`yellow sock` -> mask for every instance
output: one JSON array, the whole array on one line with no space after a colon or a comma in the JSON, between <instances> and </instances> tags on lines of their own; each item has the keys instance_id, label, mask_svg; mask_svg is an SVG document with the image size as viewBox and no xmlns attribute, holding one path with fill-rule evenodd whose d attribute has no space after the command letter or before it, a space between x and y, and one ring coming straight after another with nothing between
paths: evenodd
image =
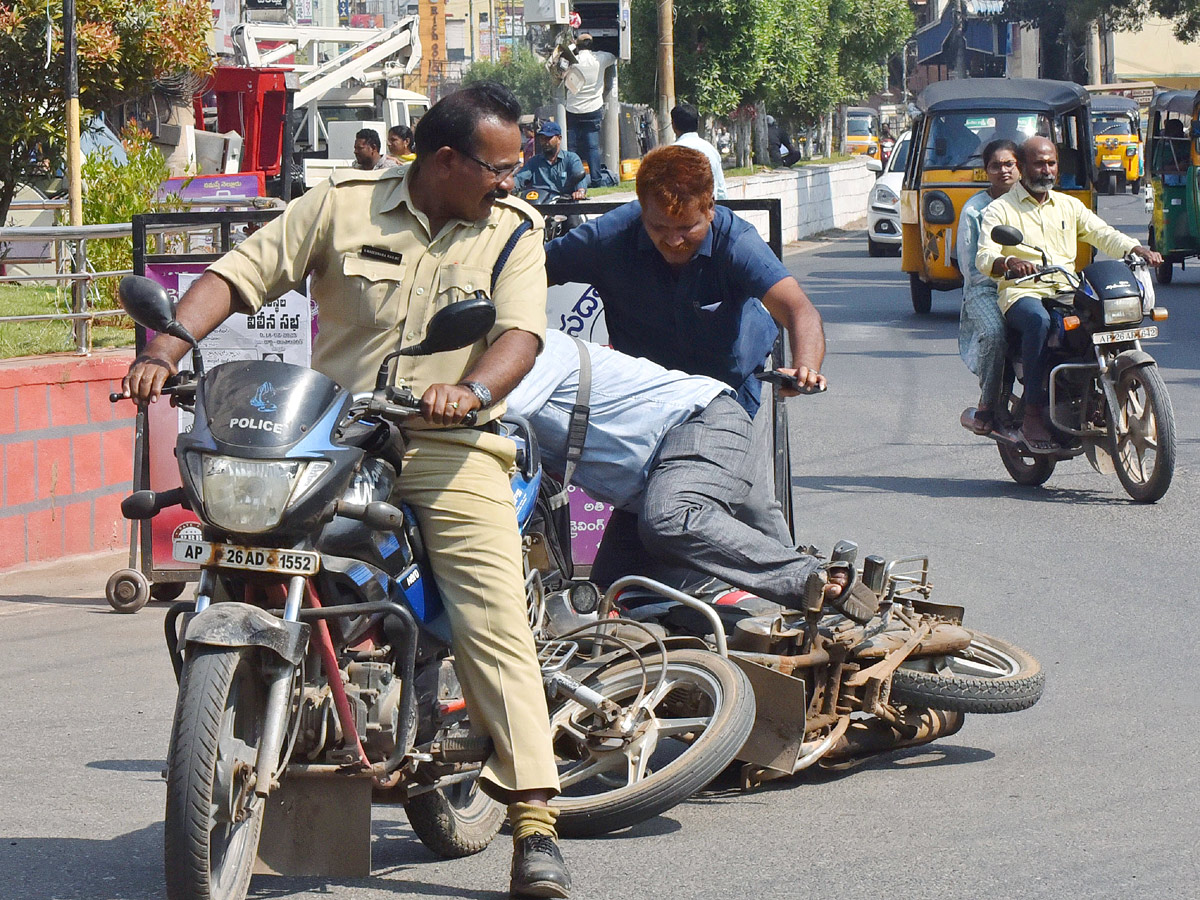
<instances>
[{"instance_id":1,"label":"yellow sock","mask_svg":"<svg viewBox=\"0 0 1200 900\"><path fill-rule=\"evenodd\" d=\"M555 825L558 814L558 810L548 806L541 806L523 802L516 802L508 805L508 816L512 829L514 843L536 834L545 835L557 840Z\"/></svg>"}]
</instances>

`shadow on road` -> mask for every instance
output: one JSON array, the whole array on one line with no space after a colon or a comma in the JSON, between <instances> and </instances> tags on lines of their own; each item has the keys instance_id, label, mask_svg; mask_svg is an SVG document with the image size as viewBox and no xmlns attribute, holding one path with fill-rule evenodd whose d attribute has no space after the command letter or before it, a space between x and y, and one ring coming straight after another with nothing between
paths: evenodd
<instances>
[{"instance_id":1,"label":"shadow on road","mask_svg":"<svg viewBox=\"0 0 1200 900\"><path fill-rule=\"evenodd\" d=\"M995 757L994 752L986 749L939 743L935 743L896 751L866 758L844 767L826 769L815 766L805 772L804 780L813 783L826 783L836 781L860 771L902 771L908 769L963 765L991 760Z\"/></svg>"},{"instance_id":2,"label":"shadow on road","mask_svg":"<svg viewBox=\"0 0 1200 900\"><path fill-rule=\"evenodd\" d=\"M793 476L792 487L815 493L849 494L854 493L895 493L934 498L1010 498L1033 501L1079 505L1110 505L1118 499L1110 491L1073 489L1049 487L1031 488L1000 480L917 477L861 474L837 476L819 475Z\"/></svg>"}]
</instances>

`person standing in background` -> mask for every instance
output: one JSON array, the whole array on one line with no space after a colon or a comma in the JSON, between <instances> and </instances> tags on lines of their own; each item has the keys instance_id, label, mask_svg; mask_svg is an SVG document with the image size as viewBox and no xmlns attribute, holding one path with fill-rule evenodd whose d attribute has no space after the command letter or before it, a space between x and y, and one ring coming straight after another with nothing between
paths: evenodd
<instances>
[{"instance_id":1,"label":"person standing in background","mask_svg":"<svg viewBox=\"0 0 1200 900\"><path fill-rule=\"evenodd\" d=\"M575 49L576 65L584 80L578 91L568 92L565 104L567 117L568 149L578 154L588 167L591 186L600 186L600 168L602 164L602 156L600 148L600 130L603 117L603 90L605 70L618 60L613 54L603 51L593 51L593 38L589 33L583 33L578 36Z\"/></svg>"},{"instance_id":2,"label":"person standing in background","mask_svg":"<svg viewBox=\"0 0 1200 900\"><path fill-rule=\"evenodd\" d=\"M690 104L682 103L671 109L672 128L676 137L675 144L697 150L704 154L708 159L712 169L714 182L714 196L717 201L727 199L727 193L720 155L714 146L698 134L699 117L696 108Z\"/></svg>"}]
</instances>

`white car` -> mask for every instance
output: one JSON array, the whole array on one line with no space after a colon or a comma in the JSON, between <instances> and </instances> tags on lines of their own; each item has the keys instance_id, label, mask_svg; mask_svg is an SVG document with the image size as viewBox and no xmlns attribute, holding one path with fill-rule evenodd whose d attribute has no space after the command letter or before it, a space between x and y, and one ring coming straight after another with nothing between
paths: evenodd
<instances>
[{"instance_id":1,"label":"white car","mask_svg":"<svg viewBox=\"0 0 1200 900\"><path fill-rule=\"evenodd\" d=\"M876 182L869 193L867 239L869 256L874 257L900 254L902 237L900 217L900 194L904 171L911 142L911 132L906 131L898 139L888 160Z\"/></svg>"}]
</instances>

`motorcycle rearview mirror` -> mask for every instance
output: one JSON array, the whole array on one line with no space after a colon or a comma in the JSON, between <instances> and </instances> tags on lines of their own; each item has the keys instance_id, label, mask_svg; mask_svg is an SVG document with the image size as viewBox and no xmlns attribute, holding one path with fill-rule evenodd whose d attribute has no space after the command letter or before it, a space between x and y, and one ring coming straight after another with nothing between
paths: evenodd
<instances>
[{"instance_id":1,"label":"motorcycle rearview mirror","mask_svg":"<svg viewBox=\"0 0 1200 900\"><path fill-rule=\"evenodd\" d=\"M183 325L176 320L174 304L163 287L145 276L129 275L122 278L118 286L118 295L123 308L137 324L159 333L164 333L185 341L193 347L197 347L197 341Z\"/></svg>"},{"instance_id":2,"label":"motorcycle rearview mirror","mask_svg":"<svg viewBox=\"0 0 1200 900\"><path fill-rule=\"evenodd\" d=\"M1048 259L1044 250L1024 242L1022 231L1017 227L1009 225L998 225L993 227L991 234L992 240L1003 246L1024 246L1040 252L1043 267L1048 265Z\"/></svg>"},{"instance_id":3,"label":"motorcycle rearview mirror","mask_svg":"<svg viewBox=\"0 0 1200 900\"><path fill-rule=\"evenodd\" d=\"M1017 246L1023 244L1023 234L1020 229L1009 225L998 225L993 227L991 234L992 240L1003 246Z\"/></svg>"},{"instance_id":4,"label":"motorcycle rearview mirror","mask_svg":"<svg viewBox=\"0 0 1200 900\"><path fill-rule=\"evenodd\" d=\"M393 352L386 357L380 367L375 390L382 390L386 387L388 367L393 359L399 356L421 356L460 349L469 346L487 335L496 322L496 307L481 289L469 298L452 303L438 311L430 320L424 340L415 345Z\"/></svg>"}]
</instances>

